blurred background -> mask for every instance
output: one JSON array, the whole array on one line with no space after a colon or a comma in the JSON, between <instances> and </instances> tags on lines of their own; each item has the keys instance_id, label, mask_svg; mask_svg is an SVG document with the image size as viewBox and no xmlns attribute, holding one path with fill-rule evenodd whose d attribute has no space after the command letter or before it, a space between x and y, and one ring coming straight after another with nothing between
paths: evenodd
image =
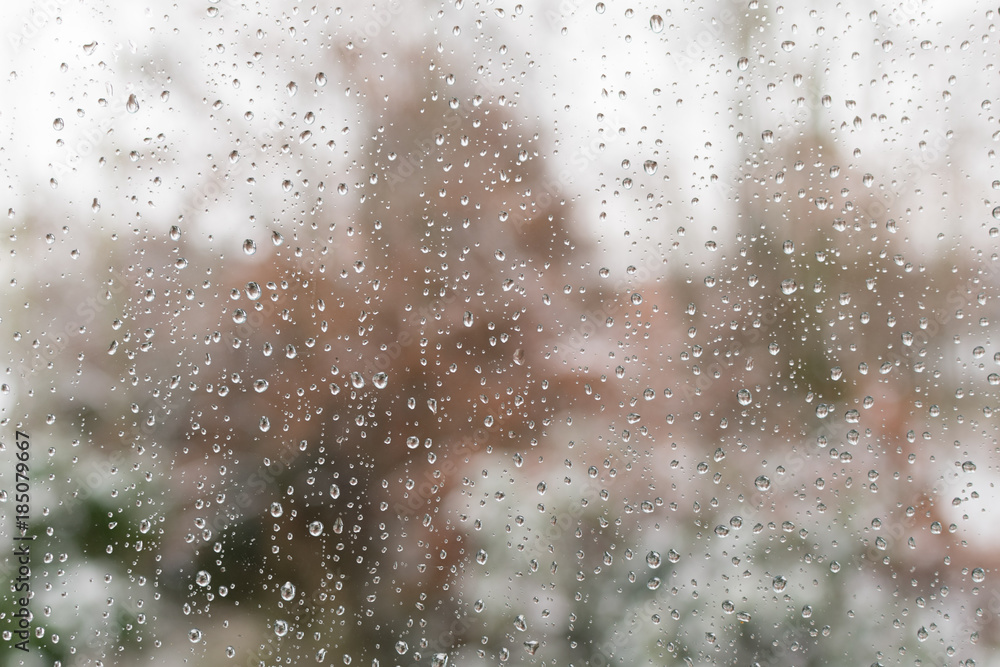
<instances>
[{"instance_id":1,"label":"blurred background","mask_svg":"<svg viewBox=\"0 0 1000 667\"><path fill-rule=\"evenodd\" d=\"M15 578L14 432L31 435L32 635L29 653L14 649L17 595L4 589L0 659L8 665L488 665L991 665L1000 642L996 501L1000 347L994 344L999 270L997 10L978 3L770 3L724 0L685 4L380 0L339 5L219 0L177 5L42 0L3 9L5 63L0 108L5 220L1 335L6 342L0 393L3 578Z\"/></svg>"}]
</instances>

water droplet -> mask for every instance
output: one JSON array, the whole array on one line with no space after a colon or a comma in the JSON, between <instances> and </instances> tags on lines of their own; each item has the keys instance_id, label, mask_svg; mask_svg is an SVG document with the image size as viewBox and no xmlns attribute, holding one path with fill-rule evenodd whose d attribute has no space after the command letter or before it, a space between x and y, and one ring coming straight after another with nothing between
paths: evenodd
<instances>
[{"instance_id":1,"label":"water droplet","mask_svg":"<svg viewBox=\"0 0 1000 667\"><path fill-rule=\"evenodd\" d=\"M248 282L245 287L245 291L248 297L253 300L257 300L261 298L262 294L262 291L259 285L255 282Z\"/></svg>"},{"instance_id":2,"label":"water droplet","mask_svg":"<svg viewBox=\"0 0 1000 667\"><path fill-rule=\"evenodd\" d=\"M526 621L523 614L517 616L514 621L514 626L517 630L522 631L526 631L527 629Z\"/></svg>"},{"instance_id":3,"label":"water droplet","mask_svg":"<svg viewBox=\"0 0 1000 667\"><path fill-rule=\"evenodd\" d=\"M202 633L198 628L193 628L188 631L188 637L191 643L198 643L202 638Z\"/></svg>"},{"instance_id":4,"label":"water droplet","mask_svg":"<svg viewBox=\"0 0 1000 667\"><path fill-rule=\"evenodd\" d=\"M400 640L395 643L395 648L398 654L403 655L408 652L408 644L404 641Z\"/></svg>"},{"instance_id":5,"label":"water droplet","mask_svg":"<svg viewBox=\"0 0 1000 667\"><path fill-rule=\"evenodd\" d=\"M201 570L196 575L195 580L197 584L201 587L206 587L210 585L211 579L211 575L207 571Z\"/></svg>"},{"instance_id":6,"label":"water droplet","mask_svg":"<svg viewBox=\"0 0 1000 667\"><path fill-rule=\"evenodd\" d=\"M283 508L280 502L273 502L270 507L270 514L275 518L279 518L283 513Z\"/></svg>"},{"instance_id":7,"label":"water droplet","mask_svg":"<svg viewBox=\"0 0 1000 667\"><path fill-rule=\"evenodd\" d=\"M783 241L782 249L785 254L792 254L794 251L794 242L790 240Z\"/></svg>"},{"instance_id":8,"label":"water droplet","mask_svg":"<svg viewBox=\"0 0 1000 667\"><path fill-rule=\"evenodd\" d=\"M253 384L254 390L258 393L262 393L267 390L269 385L266 379L256 379Z\"/></svg>"},{"instance_id":9,"label":"water droplet","mask_svg":"<svg viewBox=\"0 0 1000 667\"><path fill-rule=\"evenodd\" d=\"M275 621L274 626L274 633L279 637L285 636L288 632L289 627L287 622L279 619Z\"/></svg>"},{"instance_id":10,"label":"water droplet","mask_svg":"<svg viewBox=\"0 0 1000 667\"><path fill-rule=\"evenodd\" d=\"M325 86L327 82L327 77L322 71L316 74L314 81L317 85L321 87Z\"/></svg>"},{"instance_id":11,"label":"water droplet","mask_svg":"<svg viewBox=\"0 0 1000 667\"><path fill-rule=\"evenodd\" d=\"M483 549L480 549L476 555L476 559L477 563L481 564L485 564L487 562L488 556L487 552Z\"/></svg>"},{"instance_id":12,"label":"water droplet","mask_svg":"<svg viewBox=\"0 0 1000 667\"><path fill-rule=\"evenodd\" d=\"M985 570L982 568L976 568L971 572L972 580L977 583L980 583L984 581L986 576Z\"/></svg>"},{"instance_id":13,"label":"water droplet","mask_svg":"<svg viewBox=\"0 0 1000 667\"><path fill-rule=\"evenodd\" d=\"M664 26L664 22L662 16L655 14L650 17L650 27L654 33L658 33L662 32Z\"/></svg>"},{"instance_id":14,"label":"water droplet","mask_svg":"<svg viewBox=\"0 0 1000 667\"><path fill-rule=\"evenodd\" d=\"M472 327L474 322L474 318L473 314L469 311L465 311L463 318L463 324L467 327Z\"/></svg>"},{"instance_id":15,"label":"water droplet","mask_svg":"<svg viewBox=\"0 0 1000 667\"><path fill-rule=\"evenodd\" d=\"M249 256L255 254L257 249L256 244L252 239L246 239L243 244L243 250L245 254Z\"/></svg>"},{"instance_id":16,"label":"water droplet","mask_svg":"<svg viewBox=\"0 0 1000 667\"><path fill-rule=\"evenodd\" d=\"M262 432L267 432L270 428L270 422L267 416L262 416L259 423L259 427Z\"/></svg>"},{"instance_id":17,"label":"water droplet","mask_svg":"<svg viewBox=\"0 0 1000 667\"><path fill-rule=\"evenodd\" d=\"M242 309L236 309L233 314L232 320L237 324L244 324L247 320L247 316L246 312Z\"/></svg>"},{"instance_id":18,"label":"water droplet","mask_svg":"<svg viewBox=\"0 0 1000 667\"><path fill-rule=\"evenodd\" d=\"M316 537L320 536L323 532L324 525L319 521L314 521L309 524L308 530L311 536Z\"/></svg>"},{"instance_id":19,"label":"water droplet","mask_svg":"<svg viewBox=\"0 0 1000 667\"><path fill-rule=\"evenodd\" d=\"M790 279L784 279L781 284L781 289L782 293L786 295L790 295L794 293L797 289L797 284L794 280Z\"/></svg>"},{"instance_id":20,"label":"water droplet","mask_svg":"<svg viewBox=\"0 0 1000 667\"><path fill-rule=\"evenodd\" d=\"M795 46L795 41L784 41L781 45L782 50L789 52L793 50Z\"/></svg>"},{"instance_id":21,"label":"water droplet","mask_svg":"<svg viewBox=\"0 0 1000 667\"><path fill-rule=\"evenodd\" d=\"M386 388L388 383L388 375L383 372L378 372L373 377L373 383L377 388L382 389Z\"/></svg>"},{"instance_id":22,"label":"water droplet","mask_svg":"<svg viewBox=\"0 0 1000 667\"><path fill-rule=\"evenodd\" d=\"M646 555L646 559L647 565L651 568L655 568L659 567L662 561L661 556L658 551L652 550Z\"/></svg>"},{"instance_id":23,"label":"water droplet","mask_svg":"<svg viewBox=\"0 0 1000 667\"><path fill-rule=\"evenodd\" d=\"M331 484L329 492L331 498L335 499L339 498L341 492L339 486L336 484Z\"/></svg>"},{"instance_id":24,"label":"water droplet","mask_svg":"<svg viewBox=\"0 0 1000 667\"><path fill-rule=\"evenodd\" d=\"M738 401L741 405L745 406L749 405L752 401L752 394L748 389L744 388L738 391L737 395Z\"/></svg>"},{"instance_id":25,"label":"water droplet","mask_svg":"<svg viewBox=\"0 0 1000 667\"><path fill-rule=\"evenodd\" d=\"M295 595L295 586L291 582L287 581L280 587L280 595L283 600L288 601L292 600Z\"/></svg>"},{"instance_id":26,"label":"water droplet","mask_svg":"<svg viewBox=\"0 0 1000 667\"><path fill-rule=\"evenodd\" d=\"M658 163L653 160L646 160L643 165L645 173L651 175L655 174L658 168Z\"/></svg>"},{"instance_id":27,"label":"water droplet","mask_svg":"<svg viewBox=\"0 0 1000 667\"><path fill-rule=\"evenodd\" d=\"M765 491L769 489L771 485L771 482L769 478L763 475L761 475L756 478L754 483L756 488L761 491Z\"/></svg>"},{"instance_id":28,"label":"water droplet","mask_svg":"<svg viewBox=\"0 0 1000 667\"><path fill-rule=\"evenodd\" d=\"M445 653L434 653L432 657L431 667L447 667L448 661L448 655Z\"/></svg>"},{"instance_id":29,"label":"water droplet","mask_svg":"<svg viewBox=\"0 0 1000 667\"><path fill-rule=\"evenodd\" d=\"M65 125L63 118L58 117L53 120L53 130L60 131L64 129Z\"/></svg>"},{"instance_id":30,"label":"water droplet","mask_svg":"<svg viewBox=\"0 0 1000 667\"><path fill-rule=\"evenodd\" d=\"M961 466L963 471L967 473L975 472L977 468L975 464L971 461L965 461Z\"/></svg>"},{"instance_id":31,"label":"water droplet","mask_svg":"<svg viewBox=\"0 0 1000 667\"><path fill-rule=\"evenodd\" d=\"M742 71L747 70L749 65L749 59L745 57L740 57L737 62L737 68Z\"/></svg>"},{"instance_id":32,"label":"water droplet","mask_svg":"<svg viewBox=\"0 0 1000 667\"><path fill-rule=\"evenodd\" d=\"M135 114L139 109L139 104L135 95L130 93L126 105L126 110L130 113Z\"/></svg>"},{"instance_id":33,"label":"water droplet","mask_svg":"<svg viewBox=\"0 0 1000 667\"><path fill-rule=\"evenodd\" d=\"M781 575L775 576L772 581L772 587L775 592L780 592L784 590L787 584L787 581L785 577Z\"/></svg>"}]
</instances>

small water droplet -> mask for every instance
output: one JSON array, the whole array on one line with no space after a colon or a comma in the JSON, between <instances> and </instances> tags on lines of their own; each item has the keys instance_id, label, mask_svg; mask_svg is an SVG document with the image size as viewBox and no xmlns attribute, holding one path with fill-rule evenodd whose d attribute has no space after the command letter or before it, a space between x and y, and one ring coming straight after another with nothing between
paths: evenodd
<instances>
[{"instance_id":1,"label":"small water droplet","mask_svg":"<svg viewBox=\"0 0 1000 667\"><path fill-rule=\"evenodd\" d=\"M135 95L130 93L126 105L126 110L130 113L135 114L139 109L139 104Z\"/></svg>"},{"instance_id":2,"label":"small water droplet","mask_svg":"<svg viewBox=\"0 0 1000 667\"><path fill-rule=\"evenodd\" d=\"M257 250L256 243L251 239L246 239L243 244L243 250L245 254L249 256L255 254Z\"/></svg>"}]
</instances>

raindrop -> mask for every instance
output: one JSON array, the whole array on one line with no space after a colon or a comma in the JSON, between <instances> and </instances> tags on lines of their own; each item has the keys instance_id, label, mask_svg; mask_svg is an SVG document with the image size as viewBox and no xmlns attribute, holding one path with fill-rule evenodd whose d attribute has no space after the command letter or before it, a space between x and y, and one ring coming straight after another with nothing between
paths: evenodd
<instances>
[{"instance_id":1,"label":"raindrop","mask_svg":"<svg viewBox=\"0 0 1000 667\"><path fill-rule=\"evenodd\" d=\"M280 595L283 600L288 601L292 600L295 595L295 586L291 582L287 581L280 587Z\"/></svg>"},{"instance_id":2,"label":"raindrop","mask_svg":"<svg viewBox=\"0 0 1000 667\"><path fill-rule=\"evenodd\" d=\"M737 395L740 405L747 406L752 402L752 394L748 389L744 388L738 391Z\"/></svg>"},{"instance_id":3,"label":"raindrop","mask_svg":"<svg viewBox=\"0 0 1000 667\"><path fill-rule=\"evenodd\" d=\"M188 637L191 643L198 643L202 638L202 633L198 628L193 628L188 631Z\"/></svg>"},{"instance_id":4,"label":"raindrop","mask_svg":"<svg viewBox=\"0 0 1000 667\"><path fill-rule=\"evenodd\" d=\"M771 485L771 482L769 478L763 475L761 475L756 478L754 483L756 488L761 491L765 491L769 489Z\"/></svg>"},{"instance_id":5,"label":"raindrop","mask_svg":"<svg viewBox=\"0 0 1000 667\"><path fill-rule=\"evenodd\" d=\"M774 577L772 581L772 587L775 592L780 592L784 590L787 584L787 579L783 576L779 575Z\"/></svg>"},{"instance_id":6,"label":"raindrop","mask_svg":"<svg viewBox=\"0 0 1000 667\"><path fill-rule=\"evenodd\" d=\"M267 380L263 379L256 379L253 384L254 390L258 393L262 393L267 390L268 386L269 386Z\"/></svg>"},{"instance_id":7,"label":"raindrop","mask_svg":"<svg viewBox=\"0 0 1000 667\"><path fill-rule=\"evenodd\" d=\"M197 584L201 587L206 587L210 585L211 579L211 575L207 571L201 570L196 575L195 580Z\"/></svg>"},{"instance_id":8,"label":"raindrop","mask_svg":"<svg viewBox=\"0 0 1000 667\"><path fill-rule=\"evenodd\" d=\"M243 244L243 250L246 255L251 255L255 254L257 249L256 244L252 239L246 239Z\"/></svg>"},{"instance_id":9,"label":"raindrop","mask_svg":"<svg viewBox=\"0 0 1000 667\"><path fill-rule=\"evenodd\" d=\"M134 94L130 94L127 101L126 106L126 110L130 113L135 114L139 109L139 104Z\"/></svg>"},{"instance_id":10,"label":"raindrop","mask_svg":"<svg viewBox=\"0 0 1000 667\"><path fill-rule=\"evenodd\" d=\"M655 14L650 17L650 27L654 33L658 33L662 32L664 26L663 17L657 14Z\"/></svg>"},{"instance_id":11,"label":"raindrop","mask_svg":"<svg viewBox=\"0 0 1000 667\"><path fill-rule=\"evenodd\" d=\"M308 530L311 536L316 537L320 536L323 532L323 526L322 522L318 521L314 521L309 524Z\"/></svg>"},{"instance_id":12,"label":"raindrop","mask_svg":"<svg viewBox=\"0 0 1000 667\"><path fill-rule=\"evenodd\" d=\"M790 295L794 293L797 289L797 284L794 280L790 279L784 279L781 284L781 289L782 293L786 295Z\"/></svg>"},{"instance_id":13,"label":"raindrop","mask_svg":"<svg viewBox=\"0 0 1000 667\"><path fill-rule=\"evenodd\" d=\"M377 388L382 389L386 388L388 383L388 375L384 372L378 372L373 377L373 383Z\"/></svg>"}]
</instances>

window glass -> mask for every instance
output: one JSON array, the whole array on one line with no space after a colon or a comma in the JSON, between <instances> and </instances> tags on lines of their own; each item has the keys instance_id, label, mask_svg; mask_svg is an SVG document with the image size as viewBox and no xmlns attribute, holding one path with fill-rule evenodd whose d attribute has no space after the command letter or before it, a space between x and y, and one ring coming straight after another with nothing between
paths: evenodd
<instances>
[{"instance_id":1,"label":"window glass","mask_svg":"<svg viewBox=\"0 0 1000 667\"><path fill-rule=\"evenodd\" d=\"M0 106L4 192L0 488L4 665L497 665L978 665L994 663L1000 637L996 547L998 246L997 8L975 3L770 2L734 0L677 3L473 0L318 3L217 0L176 4L39 0L3 7L5 70Z\"/></svg>"}]
</instances>

